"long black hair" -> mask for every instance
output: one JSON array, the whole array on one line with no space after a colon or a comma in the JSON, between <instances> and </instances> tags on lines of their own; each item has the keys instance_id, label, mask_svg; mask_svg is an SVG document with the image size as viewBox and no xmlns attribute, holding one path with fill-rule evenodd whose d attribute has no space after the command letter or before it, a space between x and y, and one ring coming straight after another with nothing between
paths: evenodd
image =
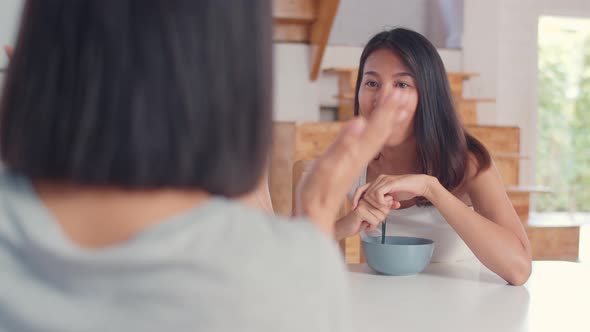
<instances>
[{"instance_id":1,"label":"long black hair","mask_svg":"<svg viewBox=\"0 0 590 332\"><path fill-rule=\"evenodd\" d=\"M389 49L399 56L414 76L419 95L417 109L415 114L414 131L416 138L419 172L436 177L444 187L450 190L456 189L464 182L470 153L477 160L478 171L488 168L492 162L489 153L482 143L467 132L461 124L453 103L446 71L443 63L436 49L425 37L418 33L407 29L397 28L392 30L379 33L369 40L363 51L361 56L355 92L355 115L359 115L359 90L361 85L365 62L374 51L381 49Z\"/></svg>"},{"instance_id":2,"label":"long black hair","mask_svg":"<svg viewBox=\"0 0 590 332\"><path fill-rule=\"evenodd\" d=\"M7 168L33 178L61 180L82 184L118 186L129 188L161 188L166 187L199 188L214 194L237 196L252 190L262 174L270 145L272 80L272 20L270 0L87 0L83 1L63 0L28 0L25 5L14 56L10 63L0 104L0 148L2 160Z\"/></svg>"}]
</instances>

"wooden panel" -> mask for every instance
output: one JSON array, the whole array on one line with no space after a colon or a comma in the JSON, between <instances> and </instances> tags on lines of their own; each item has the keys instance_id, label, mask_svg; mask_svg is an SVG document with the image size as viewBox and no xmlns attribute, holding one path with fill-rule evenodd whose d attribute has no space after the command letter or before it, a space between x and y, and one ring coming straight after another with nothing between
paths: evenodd
<instances>
[{"instance_id":1,"label":"wooden panel","mask_svg":"<svg viewBox=\"0 0 590 332\"><path fill-rule=\"evenodd\" d=\"M456 108L457 108L457 112L461 120L464 125L475 125L477 122L477 104L475 100L467 100L463 99L458 101L455 100Z\"/></svg>"},{"instance_id":2,"label":"wooden panel","mask_svg":"<svg viewBox=\"0 0 590 332\"><path fill-rule=\"evenodd\" d=\"M341 99L339 103L338 114L338 121L346 121L352 119L354 116L354 97L357 73L356 71L349 71L346 73L342 73L339 77L339 96L345 96L349 95L353 97L346 99Z\"/></svg>"},{"instance_id":3,"label":"wooden panel","mask_svg":"<svg viewBox=\"0 0 590 332\"><path fill-rule=\"evenodd\" d=\"M523 192L513 191L506 191L514 208L521 221L524 225L528 224L529 213L530 207L530 193L522 191Z\"/></svg>"},{"instance_id":4,"label":"wooden panel","mask_svg":"<svg viewBox=\"0 0 590 332\"><path fill-rule=\"evenodd\" d=\"M335 139L345 123L339 122L311 122L305 123L297 124L295 136L295 160L311 160L316 158L326 150Z\"/></svg>"},{"instance_id":5,"label":"wooden panel","mask_svg":"<svg viewBox=\"0 0 590 332\"><path fill-rule=\"evenodd\" d=\"M329 74L331 73L339 75L339 77L346 78L343 80L339 80L339 88L342 93L340 94L345 95L349 93L354 95L354 89L356 85L357 76L358 72L358 68L352 68L335 67L331 68L324 69L324 72Z\"/></svg>"},{"instance_id":6,"label":"wooden panel","mask_svg":"<svg viewBox=\"0 0 590 332\"><path fill-rule=\"evenodd\" d=\"M274 27L273 36L273 40L276 42L309 43L309 26L295 23L275 23Z\"/></svg>"},{"instance_id":7,"label":"wooden panel","mask_svg":"<svg viewBox=\"0 0 590 332\"><path fill-rule=\"evenodd\" d=\"M468 125L477 125L477 106L481 103L494 103L496 99L490 98L464 98L460 95L458 96L454 94L453 96L453 100L457 108L457 111L462 120L463 124Z\"/></svg>"},{"instance_id":8,"label":"wooden panel","mask_svg":"<svg viewBox=\"0 0 590 332\"><path fill-rule=\"evenodd\" d=\"M273 0L273 17L275 21L286 22L304 22L311 23L316 17L316 4L317 0Z\"/></svg>"},{"instance_id":9,"label":"wooden panel","mask_svg":"<svg viewBox=\"0 0 590 332\"><path fill-rule=\"evenodd\" d=\"M468 79L472 77L478 76L478 74L470 73L452 72L448 72L447 76L451 90L452 95L454 100L459 100L463 98L463 81Z\"/></svg>"},{"instance_id":10,"label":"wooden panel","mask_svg":"<svg viewBox=\"0 0 590 332\"><path fill-rule=\"evenodd\" d=\"M271 153L271 160L269 184L273 206L276 213L282 215L290 215L292 208L292 189L293 167L296 160L311 160L316 158L327 149L337 136L344 123L336 122L314 122L297 124L293 122L275 122L273 125L273 145Z\"/></svg>"},{"instance_id":11,"label":"wooden panel","mask_svg":"<svg viewBox=\"0 0 590 332\"><path fill-rule=\"evenodd\" d=\"M466 126L466 128L470 133L481 141L488 149L492 153L511 153L518 154L520 151L520 129L516 127L488 126Z\"/></svg>"},{"instance_id":12,"label":"wooden panel","mask_svg":"<svg viewBox=\"0 0 590 332\"><path fill-rule=\"evenodd\" d=\"M292 207L292 168L295 161L295 124L287 122L275 122L273 125L273 144L271 152L269 183L269 190L271 195L273 207L276 214L287 216L291 215Z\"/></svg>"},{"instance_id":13,"label":"wooden panel","mask_svg":"<svg viewBox=\"0 0 590 332\"><path fill-rule=\"evenodd\" d=\"M320 0L317 6L317 16L315 22L311 24L310 33L310 44L311 66L311 70L310 77L311 81L315 81L318 77L321 63L327 42L329 37L333 22L335 16L339 5L339 0Z\"/></svg>"},{"instance_id":14,"label":"wooden panel","mask_svg":"<svg viewBox=\"0 0 590 332\"><path fill-rule=\"evenodd\" d=\"M532 248L534 260L558 260L577 261L579 252L579 226L561 227L534 227L528 226L527 232Z\"/></svg>"},{"instance_id":15,"label":"wooden panel","mask_svg":"<svg viewBox=\"0 0 590 332\"><path fill-rule=\"evenodd\" d=\"M500 156L492 155L496 167L498 171L502 178L504 185L509 186L517 186L519 183L519 169L520 159L515 157L504 157Z\"/></svg>"},{"instance_id":16,"label":"wooden panel","mask_svg":"<svg viewBox=\"0 0 590 332\"><path fill-rule=\"evenodd\" d=\"M362 252L362 248L361 244L360 235L357 235L349 237L343 240L344 243L343 248L343 253L347 264L356 264L364 262L364 255Z\"/></svg>"},{"instance_id":17,"label":"wooden panel","mask_svg":"<svg viewBox=\"0 0 590 332\"><path fill-rule=\"evenodd\" d=\"M338 111L337 118L340 121L347 121L353 118L354 118L354 99L349 99L345 100L340 100L338 107Z\"/></svg>"},{"instance_id":18,"label":"wooden panel","mask_svg":"<svg viewBox=\"0 0 590 332\"><path fill-rule=\"evenodd\" d=\"M459 80L455 79L456 80L449 80L451 92L453 100L459 100L464 97L463 96L463 90L462 88L463 80Z\"/></svg>"},{"instance_id":19,"label":"wooden panel","mask_svg":"<svg viewBox=\"0 0 590 332\"><path fill-rule=\"evenodd\" d=\"M338 97L338 115L337 119L340 121L346 121L352 119L354 116L354 96L356 84L357 73L357 69L352 68L331 68L323 71L328 74L334 74L338 75Z\"/></svg>"}]
</instances>

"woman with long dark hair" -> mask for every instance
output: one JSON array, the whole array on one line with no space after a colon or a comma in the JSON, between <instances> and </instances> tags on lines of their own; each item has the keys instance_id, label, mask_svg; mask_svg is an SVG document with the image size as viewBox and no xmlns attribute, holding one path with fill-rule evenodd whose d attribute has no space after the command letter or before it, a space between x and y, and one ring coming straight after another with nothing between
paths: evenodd
<instances>
[{"instance_id":1,"label":"woman with long dark hair","mask_svg":"<svg viewBox=\"0 0 590 332\"><path fill-rule=\"evenodd\" d=\"M344 238L368 228L372 230L385 219L392 234L425 237L436 240L433 261L446 261L467 259L475 255L482 263L512 284L522 284L527 280L531 270L531 248L524 229L507 195L499 175L485 147L464 129L459 120L453 103L444 65L437 51L427 39L414 31L400 28L376 34L368 43L361 56L355 95L355 115L370 119L378 97L392 90L405 90L411 95L413 105L407 113L401 114L385 147L366 167L354 187L353 204L355 209L336 223L336 238Z\"/></svg>"}]
</instances>

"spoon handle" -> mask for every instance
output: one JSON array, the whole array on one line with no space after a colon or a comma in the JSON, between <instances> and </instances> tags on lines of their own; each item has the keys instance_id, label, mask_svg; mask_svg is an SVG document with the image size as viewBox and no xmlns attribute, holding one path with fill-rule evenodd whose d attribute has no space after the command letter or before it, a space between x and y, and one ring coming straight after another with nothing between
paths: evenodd
<instances>
[{"instance_id":1,"label":"spoon handle","mask_svg":"<svg viewBox=\"0 0 590 332\"><path fill-rule=\"evenodd\" d=\"M381 229L382 233L381 238L381 243L384 244L385 244L386 225L386 221L384 220L382 223Z\"/></svg>"}]
</instances>

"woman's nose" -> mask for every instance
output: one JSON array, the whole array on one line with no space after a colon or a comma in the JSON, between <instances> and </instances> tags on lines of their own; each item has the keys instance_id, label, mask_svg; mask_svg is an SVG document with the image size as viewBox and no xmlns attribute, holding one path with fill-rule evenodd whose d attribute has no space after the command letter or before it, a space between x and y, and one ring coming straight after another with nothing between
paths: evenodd
<instances>
[{"instance_id":1,"label":"woman's nose","mask_svg":"<svg viewBox=\"0 0 590 332\"><path fill-rule=\"evenodd\" d=\"M388 95L391 91L393 88L393 86L389 84L384 84L380 86L380 87L376 94L375 92L373 103L373 107L376 107L379 103L379 102L383 97Z\"/></svg>"}]
</instances>

